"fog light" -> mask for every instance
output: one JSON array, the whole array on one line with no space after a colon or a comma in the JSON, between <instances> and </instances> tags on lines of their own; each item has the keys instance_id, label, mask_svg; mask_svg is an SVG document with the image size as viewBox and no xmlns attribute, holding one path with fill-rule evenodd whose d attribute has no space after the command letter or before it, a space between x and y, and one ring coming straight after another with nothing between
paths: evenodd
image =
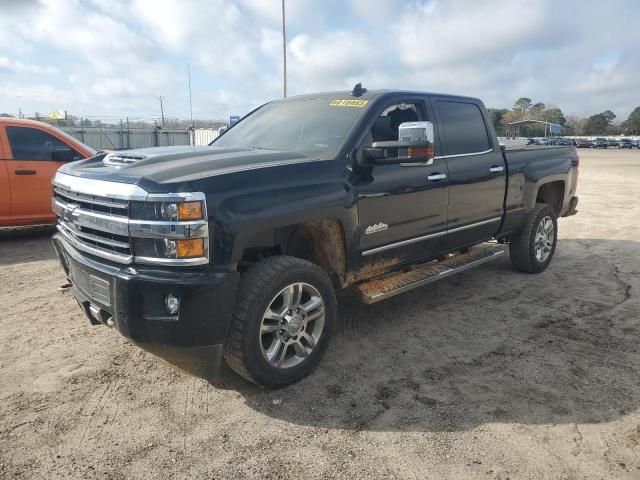
<instances>
[{"instance_id":1,"label":"fog light","mask_svg":"<svg viewBox=\"0 0 640 480\"><path fill-rule=\"evenodd\" d=\"M167 294L165 298L165 305L167 312L171 315L178 315L179 309L180 301L178 297L172 294Z\"/></svg>"}]
</instances>

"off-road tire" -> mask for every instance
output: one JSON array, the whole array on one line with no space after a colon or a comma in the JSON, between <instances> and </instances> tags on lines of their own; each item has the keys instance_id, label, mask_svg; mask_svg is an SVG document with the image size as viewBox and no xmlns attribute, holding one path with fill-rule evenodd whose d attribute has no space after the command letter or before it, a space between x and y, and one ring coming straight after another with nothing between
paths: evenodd
<instances>
[{"instance_id":1,"label":"off-road tire","mask_svg":"<svg viewBox=\"0 0 640 480\"><path fill-rule=\"evenodd\" d=\"M224 352L224 358L229 366L237 373L252 383L269 388L278 388L296 382L309 374L319 363L325 352L333 332L337 314L336 300L334 288L327 274L316 265L308 261L288 256L274 256L261 261L248 269L241 277L231 324ZM277 293L286 286L297 282L304 282L313 286L320 294L324 303L325 312L323 332L318 342L303 363L289 368L277 368L269 364L262 354L259 334L262 317L269 304Z\"/></svg>"},{"instance_id":2,"label":"off-road tire","mask_svg":"<svg viewBox=\"0 0 640 480\"><path fill-rule=\"evenodd\" d=\"M517 270L528 273L538 273L544 271L552 260L555 250L557 242L557 217L555 212L549 205L542 203L537 203L534 209L530 212L522 231L517 235L511 238L509 244L509 251L512 264ZM553 223L554 231L554 236L553 243L550 254L545 260L541 262L536 258L535 251L535 241L536 231L540 222L546 217L550 217Z\"/></svg>"}]
</instances>

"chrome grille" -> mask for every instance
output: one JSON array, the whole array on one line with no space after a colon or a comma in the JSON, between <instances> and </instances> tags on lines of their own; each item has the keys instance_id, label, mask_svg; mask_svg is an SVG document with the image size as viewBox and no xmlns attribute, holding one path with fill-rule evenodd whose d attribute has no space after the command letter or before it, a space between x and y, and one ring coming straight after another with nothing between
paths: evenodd
<instances>
[{"instance_id":1,"label":"chrome grille","mask_svg":"<svg viewBox=\"0 0 640 480\"><path fill-rule=\"evenodd\" d=\"M128 217L129 207L129 203L126 201L112 199L103 196L89 195L72 191L58 186L54 187L54 197L68 204L76 205L86 210L104 213L111 215L118 215L124 217Z\"/></svg>"},{"instance_id":2,"label":"chrome grille","mask_svg":"<svg viewBox=\"0 0 640 480\"><path fill-rule=\"evenodd\" d=\"M88 252L120 263L130 263L132 259L132 252L128 229L128 219L129 205L127 201L113 199L106 197L75 192L55 185L54 189L53 206L54 211L58 217L58 229L61 235L73 245Z\"/></svg>"},{"instance_id":3,"label":"chrome grille","mask_svg":"<svg viewBox=\"0 0 640 480\"><path fill-rule=\"evenodd\" d=\"M205 197L202 192L158 193L149 193L137 185L71 176L58 171L54 178L54 193L52 199L53 210L58 218L57 228L61 236L70 247L117 263L126 264L134 263L161 265L201 265L209 263L208 232ZM131 218L140 216L139 212L134 213L131 209L132 202L178 202L195 200L202 202L204 211L202 219L189 221ZM190 239L191 238L204 238L204 251L202 257L170 258L155 255L157 250L150 250L148 244L154 249L156 240Z\"/></svg>"}]
</instances>

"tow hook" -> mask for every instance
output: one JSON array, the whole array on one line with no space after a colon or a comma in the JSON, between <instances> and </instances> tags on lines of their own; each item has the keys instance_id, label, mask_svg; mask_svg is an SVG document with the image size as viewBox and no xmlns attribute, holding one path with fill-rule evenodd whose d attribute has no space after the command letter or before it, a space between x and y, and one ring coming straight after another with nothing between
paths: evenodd
<instances>
[{"instance_id":1,"label":"tow hook","mask_svg":"<svg viewBox=\"0 0 640 480\"><path fill-rule=\"evenodd\" d=\"M59 287L58 286L58 291L62 293L66 293L68 291L72 288L72 283L68 283L64 284Z\"/></svg>"},{"instance_id":2,"label":"tow hook","mask_svg":"<svg viewBox=\"0 0 640 480\"><path fill-rule=\"evenodd\" d=\"M89 313L93 319L100 323L104 324L110 327L114 327L115 323L112 316L108 315L108 313L93 305L89 303Z\"/></svg>"}]
</instances>

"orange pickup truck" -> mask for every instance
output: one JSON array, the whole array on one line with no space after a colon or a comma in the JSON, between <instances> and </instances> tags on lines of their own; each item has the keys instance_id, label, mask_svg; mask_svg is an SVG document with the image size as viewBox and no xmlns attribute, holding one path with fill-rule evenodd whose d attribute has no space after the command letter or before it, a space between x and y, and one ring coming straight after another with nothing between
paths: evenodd
<instances>
[{"instance_id":1,"label":"orange pickup truck","mask_svg":"<svg viewBox=\"0 0 640 480\"><path fill-rule=\"evenodd\" d=\"M56 219L51 206L52 189L51 180L58 168L65 163L90 157L96 154L94 150L58 129L38 121L2 117L0 121L0 226L9 226L54 224Z\"/></svg>"}]
</instances>

